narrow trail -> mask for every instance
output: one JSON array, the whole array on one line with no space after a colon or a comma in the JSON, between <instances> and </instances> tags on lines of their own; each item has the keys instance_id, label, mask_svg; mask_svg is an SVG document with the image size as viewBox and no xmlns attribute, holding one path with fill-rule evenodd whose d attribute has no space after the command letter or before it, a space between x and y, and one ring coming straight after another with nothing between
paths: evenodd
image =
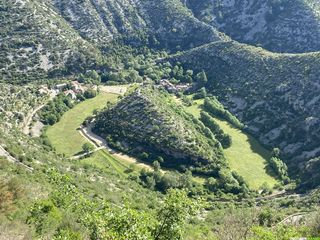
<instances>
[{"instance_id":1,"label":"narrow trail","mask_svg":"<svg viewBox=\"0 0 320 240\"><path fill-rule=\"evenodd\" d=\"M27 170L30 172L34 171L33 170L33 168L26 165L21 162L15 158L10 155L1 145L0 148L0 156L5 157L8 161L22 166Z\"/></svg>"},{"instance_id":2,"label":"narrow trail","mask_svg":"<svg viewBox=\"0 0 320 240\"><path fill-rule=\"evenodd\" d=\"M30 126L32 122L33 118L37 113L39 111L44 107L46 106L46 102L45 104L43 104L34 109L32 112L28 114L24 121L22 127L23 125L23 129L22 131L24 134L29 135L30 131Z\"/></svg>"},{"instance_id":3,"label":"narrow trail","mask_svg":"<svg viewBox=\"0 0 320 240\"><path fill-rule=\"evenodd\" d=\"M285 218L280 222L275 225L288 224L296 224L300 222L298 221L300 221L307 215L313 212L297 212L299 213L295 213L289 216L288 216Z\"/></svg>"},{"instance_id":4,"label":"narrow trail","mask_svg":"<svg viewBox=\"0 0 320 240\"><path fill-rule=\"evenodd\" d=\"M85 157L89 156L94 153L103 149L105 149L105 147L98 147L96 148L92 151L77 155L74 156L69 159L73 160L77 160L82 158Z\"/></svg>"},{"instance_id":5,"label":"narrow trail","mask_svg":"<svg viewBox=\"0 0 320 240\"><path fill-rule=\"evenodd\" d=\"M51 90L49 95L49 99L44 103L41 105L37 107L31 112L30 112L24 120L22 124L22 132L27 135L31 134L30 133L30 126L32 122L34 117L37 113L39 111L46 106L49 101L53 99L54 99L57 94L57 93L52 90Z\"/></svg>"},{"instance_id":6,"label":"narrow trail","mask_svg":"<svg viewBox=\"0 0 320 240\"><path fill-rule=\"evenodd\" d=\"M92 152L94 152L98 151L102 149L106 149L109 153L112 156L131 164L134 164L142 168L148 169L149 170L153 170L153 167L147 164L141 162L135 158L129 156L125 154L117 152L109 147L107 143L104 139L97 135L92 132L92 124L91 124L86 127L80 127L79 133L94 145L96 149ZM75 157L79 157L78 159L80 158L79 156L75 156ZM166 171L162 171L163 173Z\"/></svg>"}]
</instances>

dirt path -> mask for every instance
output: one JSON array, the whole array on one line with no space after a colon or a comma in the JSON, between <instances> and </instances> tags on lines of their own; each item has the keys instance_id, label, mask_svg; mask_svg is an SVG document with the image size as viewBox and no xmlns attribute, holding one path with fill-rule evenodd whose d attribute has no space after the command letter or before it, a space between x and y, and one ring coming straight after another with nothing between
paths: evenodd
<instances>
[{"instance_id":1,"label":"dirt path","mask_svg":"<svg viewBox=\"0 0 320 240\"><path fill-rule=\"evenodd\" d=\"M13 157L1 146L0 147L0 156L7 158L8 161L22 166L28 170L28 171L32 172L33 170L34 169L22 163Z\"/></svg>"},{"instance_id":2,"label":"dirt path","mask_svg":"<svg viewBox=\"0 0 320 240\"><path fill-rule=\"evenodd\" d=\"M141 162L137 159L129 156L125 154L117 152L109 147L107 143L104 139L97 135L92 132L92 125L90 124L89 126L85 127L81 127L79 131L80 134L89 141L96 147L95 151L101 150L102 149L106 149L109 153L111 155L119 159L131 164L134 164L142 168L144 168L150 170L154 170L152 169L154 168L147 164Z\"/></svg>"},{"instance_id":3,"label":"dirt path","mask_svg":"<svg viewBox=\"0 0 320 240\"><path fill-rule=\"evenodd\" d=\"M55 91L51 90L49 94L49 99L43 104L37 107L31 112L30 112L24 120L22 126L22 132L27 135L28 135L33 132L34 132L37 134L39 132L41 132L41 128L39 124L38 124L36 128L32 130L30 130L30 126L34 117L37 113L39 111L46 106L48 102L54 98L57 94Z\"/></svg>"},{"instance_id":4,"label":"dirt path","mask_svg":"<svg viewBox=\"0 0 320 240\"><path fill-rule=\"evenodd\" d=\"M81 158L89 156L94 153L103 149L106 149L103 147L100 147L96 148L92 151L77 155L74 156L69 159L76 160L81 159Z\"/></svg>"},{"instance_id":5,"label":"dirt path","mask_svg":"<svg viewBox=\"0 0 320 240\"><path fill-rule=\"evenodd\" d=\"M30 113L28 114L23 123L23 133L27 135L29 135L30 131L30 126L32 122L33 118L36 114L39 111L47 104L43 104L41 105L36 108Z\"/></svg>"},{"instance_id":6,"label":"dirt path","mask_svg":"<svg viewBox=\"0 0 320 240\"><path fill-rule=\"evenodd\" d=\"M276 225L287 224L298 224L302 219L303 221L303 218L309 214L311 214L311 212L301 212L293 214L289 216L288 216Z\"/></svg>"}]
</instances>

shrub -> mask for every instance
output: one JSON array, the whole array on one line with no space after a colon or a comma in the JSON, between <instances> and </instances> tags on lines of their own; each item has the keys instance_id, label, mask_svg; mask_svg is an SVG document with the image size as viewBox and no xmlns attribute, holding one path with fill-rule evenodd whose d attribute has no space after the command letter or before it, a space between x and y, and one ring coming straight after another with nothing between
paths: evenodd
<instances>
[{"instance_id":1,"label":"shrub","mask_svg":"<svg viewBox=\"0 0 320 240\"><path fill-rule=\"evenodd\" d=\"M227 110L224 107L215 97L211 98L206 98L204 104L204 109L211 114L215 116L223 119L227 121L237 128L242 129L244 126L240 121Z\"/></svg>"}]
</instances>

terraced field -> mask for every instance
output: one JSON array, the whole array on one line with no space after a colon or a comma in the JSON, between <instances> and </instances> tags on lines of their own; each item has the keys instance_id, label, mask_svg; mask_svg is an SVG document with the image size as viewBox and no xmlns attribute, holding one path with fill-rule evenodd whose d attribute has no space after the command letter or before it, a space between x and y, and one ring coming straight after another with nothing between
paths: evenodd
<instances>
[{"instance_id":1,"label":"terraced field","mask_svg":"<svg viewBox=\"0 0 320 240\"><path fill-rule=\"evenodd\" d=\"M239 173L248 183L250 187L254 189L258 189L262 184L266 183L272 188L277 182L277 180L268 174L266 168L266 161L270 156L270 152L263 147L251 136L242 132L242 131L233 127L227 122L217 118L215 119L223 131L228 134L232 137L232 144L230 148L224 149L224 153L229 163L231 169ZM197 117L200 117L201 105L203 104L203 100L197 100L194 105L186 108L187 111Z\"/></svg>"}]
</instances>

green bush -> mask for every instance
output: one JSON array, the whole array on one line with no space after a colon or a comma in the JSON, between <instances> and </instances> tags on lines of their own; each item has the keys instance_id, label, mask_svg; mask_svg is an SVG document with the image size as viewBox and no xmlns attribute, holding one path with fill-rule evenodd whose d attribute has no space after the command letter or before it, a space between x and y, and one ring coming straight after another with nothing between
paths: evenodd
<instances>
[{"instance_id":1,"label":"green bush","mask_svg":"<svg viewBox=\"0 0 320 240\"><path fill-rule=\"evenodd\" d=\"M240 121L227 110L224 107L215 97L211 97L213 98L206 98L204 102L204 109L211 114L219 118L221 118L227 121L237 128L242 129L244 126Z\"/></svg>"}]
</instances>

